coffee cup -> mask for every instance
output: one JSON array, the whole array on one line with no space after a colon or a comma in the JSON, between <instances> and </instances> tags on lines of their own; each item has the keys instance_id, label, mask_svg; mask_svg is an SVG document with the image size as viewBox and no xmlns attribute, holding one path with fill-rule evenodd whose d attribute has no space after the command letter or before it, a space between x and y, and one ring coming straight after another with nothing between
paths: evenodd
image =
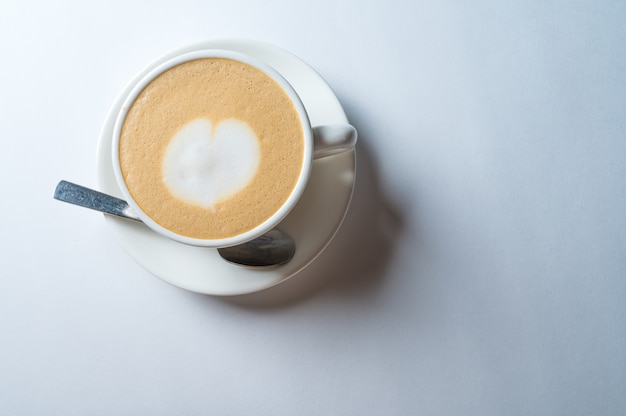
<instances>
[{"instance_id":1,"label":"coffee cup","mask_svg":"<svg viewBox=\"0 0 626 416\"><path fill-rule=\"evenodd\" d=\"M178 242L198 246L219 248L240 244L260 236L277 226L295 206L306 188L314 160L352 149L356 142L356 130L349 124L312 126L300 97L285 78L266 63L241 53L229 50L205 49L179 54L157 65L140 80L125 99L115 123L112 141L112 164L117 183L125 199L143 222L154 231Z\"/></svg>"}]
</instances>

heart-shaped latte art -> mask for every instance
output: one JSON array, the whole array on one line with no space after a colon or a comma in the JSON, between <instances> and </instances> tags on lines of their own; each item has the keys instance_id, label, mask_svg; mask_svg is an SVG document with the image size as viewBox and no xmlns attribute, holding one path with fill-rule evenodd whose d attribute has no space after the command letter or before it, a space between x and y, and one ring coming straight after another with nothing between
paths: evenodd
<instances>
[{"instance_id":1,"label":"heart-shaped latte art","mask_svg":"<svg viewBox=\"0 0 626 416\"><path fill-rule=\"evenodd\" d=\"M174 136L166 149L162 171L164 184L174 196L186 202L208 208L213 208L215 204L233 195L248 185L256 173L260 160L260 150L259 141L253 130L243 121L236 119L224 120L215 125L208 119L200 118L187 123Z\"/></svg>"}]
</instances>

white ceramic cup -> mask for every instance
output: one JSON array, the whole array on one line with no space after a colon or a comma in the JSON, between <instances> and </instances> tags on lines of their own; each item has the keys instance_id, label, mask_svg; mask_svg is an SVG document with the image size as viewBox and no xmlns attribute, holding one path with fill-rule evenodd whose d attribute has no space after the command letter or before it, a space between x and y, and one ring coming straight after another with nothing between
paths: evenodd
<instances>
[{"instance_id":1,"label":"white ceramic cup","mask_svg":"<svg viewBox=\"0 0 626 416\"><path fill-rule=\"evenodd\" d=\"M142 221L155 232L181 243L197 246L219 248L240 244L258 237L276 227L294 207L304 192L309 180L313 159L325 157L354 148L357 137L356 129L349 124L335 125L311 126L306 110L298 94L286 80L275 70L265 63L249 56L235 51L215 49L206 49L180 54L160 64L150 71L139 81L126 98L115 123L112 141L112 163L115 176L123 196ZM304 157L302 167L295 186L284 204L270 217L262 223L250 230L231 237L215 239L200 239L179 234L162 226L145 213L133 198L124 180L120 163L119 148L121 131L129 109L138 96L149 83L164 72L180 64L202 58L224 58L238 61L258 69L275 81L289 97L299 117L304 137Z\"/></svg>"}]
</instances>

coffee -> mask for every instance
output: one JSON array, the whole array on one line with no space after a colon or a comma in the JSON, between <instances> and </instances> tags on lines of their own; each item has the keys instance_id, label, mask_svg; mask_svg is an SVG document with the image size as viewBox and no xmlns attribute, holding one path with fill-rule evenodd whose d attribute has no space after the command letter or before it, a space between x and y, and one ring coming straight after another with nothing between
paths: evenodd
<instances>
[{"instance_id":1,"label":"coffee","mask_svg":"<svg viewBox=\"0 0 626 416\"><path fill-rule=\"evenodd\" d=\"M155 78L141 91L128 110L120 132L119 153L121 173L132 198L146 214L163 227L183 236L200 239L220 239L235 236L251 230L271 217L288 199L299 179L303 168L305 147L302 121L290 98L276 81L255 67L228 58L203 58L182 63L167 70Z\"/></svg>"}]
</instances>

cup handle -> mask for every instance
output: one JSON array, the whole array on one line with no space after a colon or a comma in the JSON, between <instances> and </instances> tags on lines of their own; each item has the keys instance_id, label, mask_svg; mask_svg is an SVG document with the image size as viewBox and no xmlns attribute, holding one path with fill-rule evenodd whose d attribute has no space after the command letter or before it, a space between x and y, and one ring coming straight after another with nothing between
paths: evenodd
<instances>
[{"instance_id":1,"label":"cup handle","mask_svg":"<svg viewBox=\"0 0 626 416\"><path fill-rule=\"evenodd\" d=\"M340 124L338 125L326 125L313 127L314 147L314 159L316 159L328 156L352 149L355 145L357 140L357 132L355 128L348 124Z\"/></svg>"}]
</instances>

